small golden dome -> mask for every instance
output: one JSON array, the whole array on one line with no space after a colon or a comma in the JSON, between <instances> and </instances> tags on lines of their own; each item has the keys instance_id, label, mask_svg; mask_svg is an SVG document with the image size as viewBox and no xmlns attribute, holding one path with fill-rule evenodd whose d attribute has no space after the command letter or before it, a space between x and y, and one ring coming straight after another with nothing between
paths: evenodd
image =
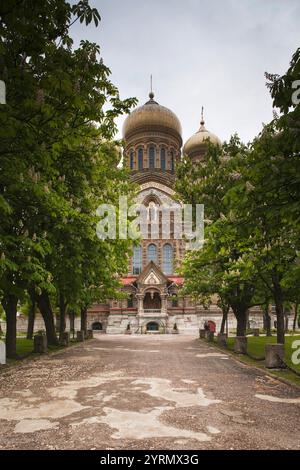
<instances>
[{"instance_id":1,"label":"small golden dome","mask_svg":"<svg viewBox=\"0 0 300 470\"><path fill-rule=\"evenodd\" d=\"M203 114L202 119L200 123L200 127L198 131L188 139L183 148L183 154L189 156L194 155L198 153L202 153L207 145L207 140L209 140L212 144L221 146L221 140L214 134L209 131L205 128L205 123L203 119Z\"/></svg>"},{"instance_id":2,"label":"small golden dome","mask_svg":"<svg viewBox=\"0 0 300 470\"><path fill-rule=\"evenodd\" d=\"M154 95L152 92L149 94L150 100L143 105L135 109L126 119L123 126L123 137L125 140L133 133L137 131L143 131L144 129L155 128L153 129L163 128L177 134L181 137L182 131L180 122L176 115L169 109L158 104L154 99Z\"/></svg>"}]
</instances>

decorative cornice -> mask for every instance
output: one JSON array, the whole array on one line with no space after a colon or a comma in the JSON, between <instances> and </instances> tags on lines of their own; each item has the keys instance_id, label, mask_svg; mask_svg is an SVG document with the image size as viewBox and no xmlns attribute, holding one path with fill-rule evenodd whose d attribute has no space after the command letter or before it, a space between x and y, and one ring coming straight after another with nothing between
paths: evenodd
<instances>
[{"instance_id":1,"label":"decorative cornice","mask_svg":"<svg viewBox=\"0 0 300 470\"><path fill-rule=\"evenodd\" d=\"M169 195L169 196L173 196L174 194L174 190L170 188L170 187L163 184L156 182L151 181L141 184L140 188L140 192L144 191L145 190L154 188L159 190Z\"/></svg>"},{"instance_id":2,"label":"decorative cornice","mask_svg":"<svg viewBox=\"0 0 300 470\"><path fill-rule=\"evenodd\" d=\"M150 126L144 125L136 128L131 132L126 135L126 144L129 144L130 141L136 138L139 138L142 133L143 140L146 137L154 136L161 137L162 135L171 136L175 139L181 149L183 141L181 135L174 130L168 127L152 125Z\"/></svg>"},{"instance_id":3,"label":"decorative cornice","mask_svg":"<svg viewBox=\"0 0 300 470\"><path fill-rule=\"evenodd\" d=\"M168 170L154 169L146 169L142 170L136 170L132 171L131 176L132 181L138 184L142 185L146 183L155 182L159 183L170 188L174 187L175 179L175 175Z\"/></svg>"}]
</instances>

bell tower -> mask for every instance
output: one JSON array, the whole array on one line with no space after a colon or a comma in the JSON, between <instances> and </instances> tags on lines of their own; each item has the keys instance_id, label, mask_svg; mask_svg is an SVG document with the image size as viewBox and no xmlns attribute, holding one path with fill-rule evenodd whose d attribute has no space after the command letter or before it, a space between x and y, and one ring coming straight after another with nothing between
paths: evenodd
<instances>
[{"instance_id":1,"label":"bell tower","mask_svg":"<svg viewBox=\"0 0 300 470\"><path fill-rule=\"evenodd\" d=\"M125 142L124 160L126 165L132 172L132 177L135 182L142 184L150 179L172 187L174 181L174 175L175 163L180 160L181 154L182 139L181 135L182 131L180 122L175 114L169 109L159 104L154 98L154 94L151 88L149 95L149 100L142 106L135 109L126 119L123 128L123 138Z\"/></svg>"}]
</instances>

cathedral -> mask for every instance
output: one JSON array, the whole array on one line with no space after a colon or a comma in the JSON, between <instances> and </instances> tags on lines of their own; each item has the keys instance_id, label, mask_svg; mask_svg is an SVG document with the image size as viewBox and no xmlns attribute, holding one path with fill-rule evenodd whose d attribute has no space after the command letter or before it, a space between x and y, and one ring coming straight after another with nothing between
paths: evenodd
<instances>
[{"instance_id":1,"label":"cathedral","mask_svg":"<svg viewBox=\"0 0 300 470\"><path fill-rule=\"evenodd\" d=\"M123 138L125 145L122 162L130 169L131 178L139 187L137 202L143 204L147 209L146 224L149 230L138 245L133 247L133 255L129 262L127 277L121 278L122 289L127 295L123 300L110 300L107 304L95 305L88 310L88 324L90 328L112 334L181 333L196 335L206 320L219 329L222 313L214 301L209 309L204 309L201 305L197 305L191 298L183 297L179 292L185 280L177 273L185 251L185 241L174 235L174 218L171 212L170 230L167 238L162 236L159 206L167 205L175 210L180 204L175 197L174 190L176 162L180 161L182 153L194 161L200 161L207 149L207 140L215 144L221 144L220 138L207 130L202 116L199 130L187 140L182 150L182 130L180 121L172 111L158 103L151 91L148 102L137 108L126 118L123 128ZM260 323L259 314L254 310L251 314L253 323ZM151 227L156 219L158 228L157 233L152 234ZM229 326L234 328L235 322L232 313L229 317Z\"/></svg>"}]
</instances>

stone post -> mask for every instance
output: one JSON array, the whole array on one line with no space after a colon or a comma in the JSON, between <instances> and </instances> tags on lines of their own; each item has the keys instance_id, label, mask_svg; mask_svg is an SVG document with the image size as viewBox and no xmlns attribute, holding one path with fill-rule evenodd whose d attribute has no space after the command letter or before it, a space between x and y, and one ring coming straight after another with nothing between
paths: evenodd
<instances>
[{"instance_id":1,"label":"stone post","mask_svg":"<svg viewBox=\"0 0 300 470\"><path fill-rule=\"evenodd\" d=\"M200 339L205 339L206 335L205 336L206 330L204 329L200 329L199 331L199 335Z\"/></svg>"},{"instance_id":2,"label":"stone post","mask_svg":"<svg viewBox=\"0 0 300 470\"><path fill-rule=\"evenodd\" d=\"M85 340L85 335L83 330L78 330L77 333L77 341L82 342Z\"/></svg>"},{"instance_id":3,"label":"stone post","mask_svg":"<svg viewBox=\"0 0 300 470\"><path fill-rule=\"evenodd\" d=\"M69 346L70 340L70 333L68 331L64 331L60 339L60 344L64 346Z\"/></svg>"},{"instance_id":4,"label":"stone post","mask_svg":"<svg viewBox=\"0 0 300 470\"><path fill-rule=\"evenodd\" d=\"M47 338L45 334L38 334L34 336L34 353L40 353L38 354L46 353L47 351Z\"/></svg>"},{"instance_id":5,"label":"stone post","mask_svg":"<svg viewBox=\"0 0 300 470\"><path fill-rule=\"evenodd\" d=\"M218 333L217 338L217 342L220 346L225 347L227 347L227 335L223 333Z\"/></svg>"},{"instance_id":6,"label":"stone post","mask_svg":"<svg viewBox=\"0 0 300 470\"><path fill-rule=\"evenodd\" d=\"M266 344L265 347L265 366L268 368L285 368L284 359L285 352L284 348L284 344L280 344L278 343L276 344Z\"/></svg>"},{"instance_id":7,"label":"stone post","mask_svg":"<svg viewBox=\"0 0 300 470\"><path fill-rule=\"evenodd\" d=\"M6 364L6 346L4 342L0 340L0 366L2 363L2 365Z\"/></svg>"},{"instance_id":8,"label":"stone post","mask_svg":"<svg viewBox=\"0 0 300 470\"><path fill-rule=\"evenodd\" d=\"M234 347L234 351L239 354L246 354L247 352L247 337L245 336L238 336L235 338Z\"/></svg>"},{"instance_id":9,"label":"stone post","mask_svg":"<svg viewBox=\"0 0 300 470\"><path fill-rule=\"evenodd\" d=\"M87 330L86 339L93 339L93 331L92 329L89 329Z\"/></svg>"},{"instance_id":10,"label":"stone post","mask_svg":"<svg viewBox=\"0 0 300 470\"><path fill-rule=\"evenodd\" d=\"M254 328L253 331L253 336L258 337L259 337L259 328Z\"/></svg>"}]
</instances>

